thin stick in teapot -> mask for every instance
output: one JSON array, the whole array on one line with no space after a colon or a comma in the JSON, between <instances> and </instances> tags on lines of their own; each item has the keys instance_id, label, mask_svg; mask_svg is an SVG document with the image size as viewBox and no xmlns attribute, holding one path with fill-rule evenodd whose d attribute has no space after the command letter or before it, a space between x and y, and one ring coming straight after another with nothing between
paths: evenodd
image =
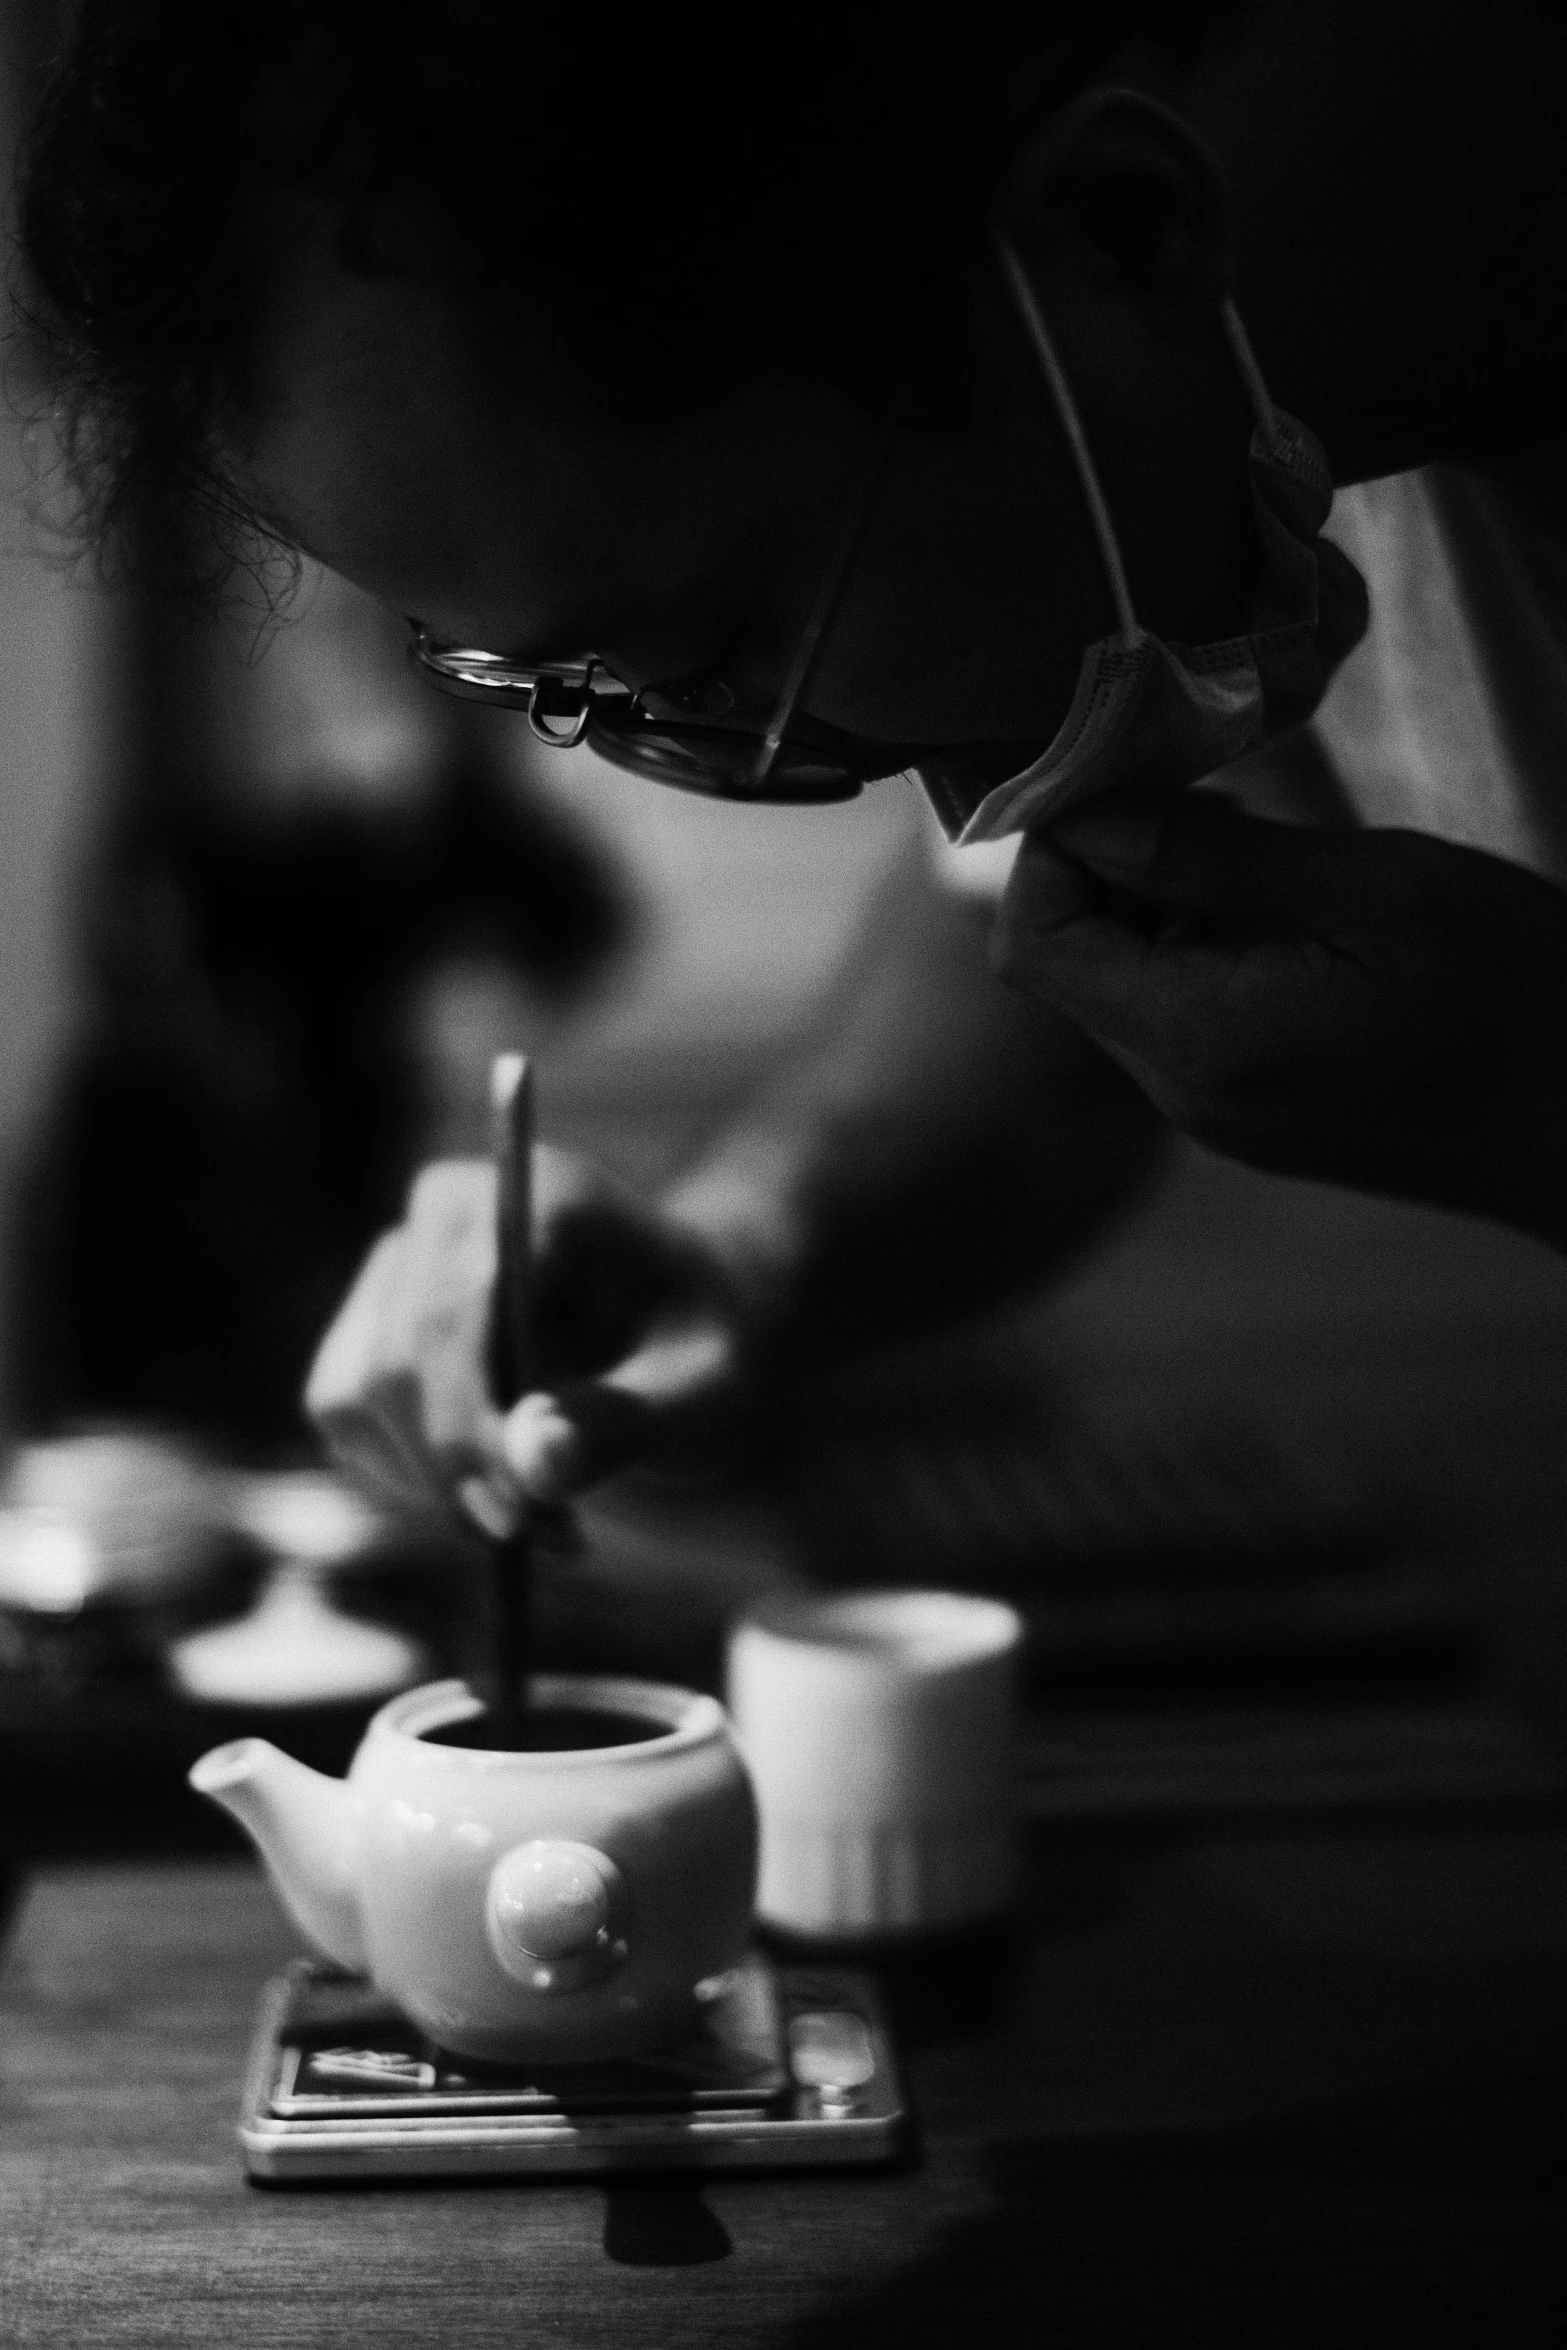
<instances>
[{"instance_id":1,"label":"thin stick in teapot","mask_svg":"<svg viewBox=\"0 0 1567 2350\"><path fill-rule=\"evenodd\" d=\"M491 1073L492 1150L497 1172L497 1275L492 1334L492 1374L498 1403L506 1410L528 1389L532 1379L531 1346L533 1082L528 1060L519 1053L497 1055ZM531 1643L531 1578L533 1531L526 1507L513 1534L493 1541L491 1564L491 1652L486 1697L499 1746L516 1747L522 1743Z\"/></svg>"}]
</instances>

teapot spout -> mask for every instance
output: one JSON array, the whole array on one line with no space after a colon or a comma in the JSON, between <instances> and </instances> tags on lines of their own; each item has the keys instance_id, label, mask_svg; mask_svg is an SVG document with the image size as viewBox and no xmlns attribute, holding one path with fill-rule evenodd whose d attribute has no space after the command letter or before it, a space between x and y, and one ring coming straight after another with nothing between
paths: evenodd
<instances>
[{"instance_id":1,"label":"teapot spout","mask_svg":"<svg viewBox=\"0 0 1567 2350\"><path fill-rule=\"evenodd\" d=\"M282 1905L309 1940L324 1954L350 1970L363 1971L367 1964L356 1889L354 1841L355 1805L345 1782L329 1778L286 1756L266 1740L249 1736L212 1749L190 1768L189 1784L233 1816L258 1846Z\"/></svg>"}]
</instances>

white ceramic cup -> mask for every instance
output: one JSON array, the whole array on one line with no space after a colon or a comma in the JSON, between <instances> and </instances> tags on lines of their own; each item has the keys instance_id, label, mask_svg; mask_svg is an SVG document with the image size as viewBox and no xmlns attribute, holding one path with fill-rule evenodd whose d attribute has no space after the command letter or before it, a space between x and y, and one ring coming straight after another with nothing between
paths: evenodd
<instances>
[{"instance_id":1,"label":"white ceramic cup","mask_svg":"<svg viewBox=\"0 0 1567 2350\"><path fill-rule=\"evenodd\" d=\"M1023 1625L1014 1610L994 1600L926 1589L781 1594L757 1604L736 1627L729 1645L727 1705L755 1787L760 1816L759 1917L766 1923L811 1936L853 1938L966 1927L1003 1915L1016 1894L1017 1666Z\"/></svg>"}]
</instances>

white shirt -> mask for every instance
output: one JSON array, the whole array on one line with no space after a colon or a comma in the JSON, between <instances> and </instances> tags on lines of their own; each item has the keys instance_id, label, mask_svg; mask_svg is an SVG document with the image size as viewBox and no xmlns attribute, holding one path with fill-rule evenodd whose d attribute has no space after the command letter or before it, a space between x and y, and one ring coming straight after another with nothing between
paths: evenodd
<instances>
[{"instance_id":1,"label":"white shirt","mask_svg":"<svg viewBox=\"0 0 1567 2350\"><path fill-rule=\"evenodd\" d=\"M1342 668L1313 724L1357 812L1371 825L1410 827L1520 863L1567 884L1567 537L1561 529L1563 459L1553 452L1499 475L1440 465L1341 491L1328 528L1368 580L1372 618L1368 635Z\"/></svg>"}]
</instances>

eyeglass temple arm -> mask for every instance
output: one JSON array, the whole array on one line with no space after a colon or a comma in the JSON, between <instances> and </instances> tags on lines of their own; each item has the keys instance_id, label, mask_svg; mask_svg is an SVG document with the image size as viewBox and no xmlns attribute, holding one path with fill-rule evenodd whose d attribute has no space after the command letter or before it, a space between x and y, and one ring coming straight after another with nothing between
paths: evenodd
<instances>
[{"instance_id":1,"label":"eyeglass temple arm","mask_svg":"<svg viewBox=\"0 0 1567 2350\"><path fill-rule=\"evenodd\" d=\"M758 754L752 780L758 787L768 779L797 707L814 673L821 647L845 589L883 483L906 404L907 380L900 385L886 414L869 463L861 479L780 694L780 698Z\"/></svg>"}]
</instances>

